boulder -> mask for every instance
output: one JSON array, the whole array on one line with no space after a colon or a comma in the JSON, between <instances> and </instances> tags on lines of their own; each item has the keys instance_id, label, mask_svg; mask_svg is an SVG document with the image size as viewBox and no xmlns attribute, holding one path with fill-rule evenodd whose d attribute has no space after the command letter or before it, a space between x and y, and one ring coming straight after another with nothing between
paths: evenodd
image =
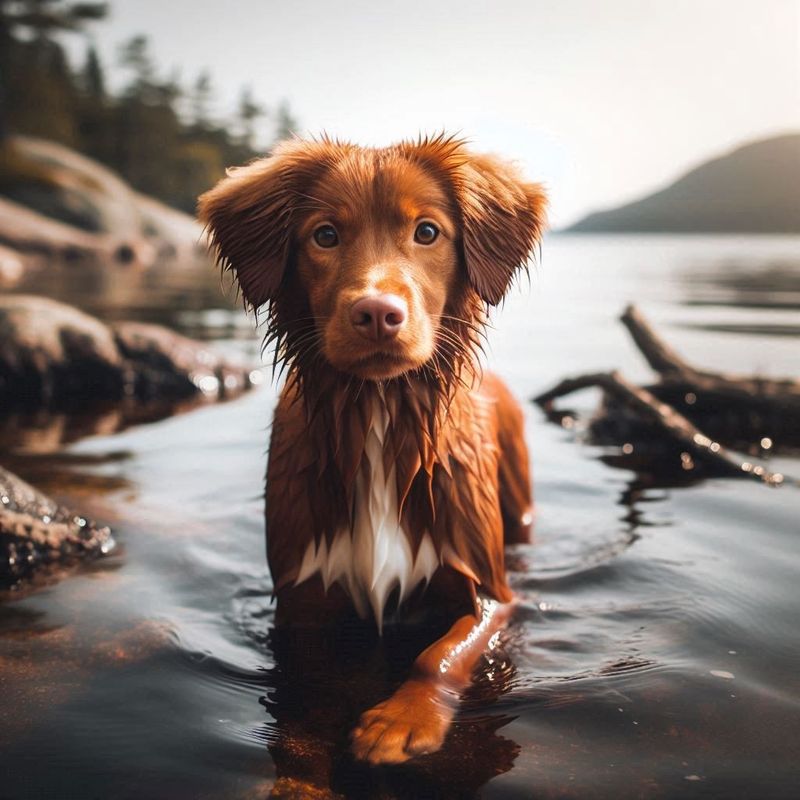
<instances>
[{"instance_id":1,"label":"boulder","mask_svg":"<svg viewBox=\"0 0 800 800\"><path fill-rule=\"evenodd\" d=\"M123 322L110 326L87 314L57 301L32 295L0 295L0 408L82 408L128 399L171 401L197 396L214 399L232 396L251 387L254 375L248 367L228 362L203 343L188 338L161 326L134 322Z\"/></svg>"},{"instance_id":2,"label":"boulder","mask_svg":"<svg viewBox=\"0 0 800 800\"><path fill-rule=\"evenodd\" d=\"M0 244L0 288L10 288L20 283L25 272L26 268L26 259L22 254L12 248Z\"/></svg>"},{"instance_id":3,"label":"boulder","mask_svg":"<svg viewBox=\"0 0 800 800\"><path fill-rule=\"evenodd\" d=\"M25 295L0 295L0 405L51 405L65 400L82 401L122 396L125 385L125 365L110 329L98 320L74 308L47 298Z\"/></svg>"},{"instance_id":4,"label":"boulder","mask_svg":"<svg viewBox=\"0 0 800 800\"><path fill-rule=\"evenodd\" d=\"M100 526L77 513L58 504L10 472L0 467L0 589L6 589L32 574L37 568L67 562L82 557L108 553L115 545L109 528Z\"/></svg>"},{"instance_id":5,"label":"boulder","mask_svg":"<svg viewBox=\"0 0 800 800\"><path fill-rule=\"evenodd\" d=\"M218 354L202 343L181 335L162 326L137 322L122 322L114 325L113 329L118 347L122 356L129 365L133 374L133 394L141 398L181 398L191 396L200 391L204 396L223 397L239 393L250 387L250 371L228 363Z\"/></svg>"},{"instance_id":6,"label":"boulder","mask_svg":"<svg viewBox=\"0 0 800 800\"><path fill-rule=\"evenodd\" d=\"M4 244L29 258L37 254L73 262L99 263L106 266L119 265L147 270L157 267L208 268L210 262L201 225L193 217L137 192L108 167L61 144L26 136L11 136L0 142L0 238Z\"/></svg>"}]
</instances>

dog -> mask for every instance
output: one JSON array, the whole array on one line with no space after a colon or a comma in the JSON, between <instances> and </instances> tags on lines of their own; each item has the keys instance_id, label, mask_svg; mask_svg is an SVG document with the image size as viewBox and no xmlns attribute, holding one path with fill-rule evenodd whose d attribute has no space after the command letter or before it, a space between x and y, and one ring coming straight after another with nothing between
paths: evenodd
<instances>
[{"instance_id":1,"label":"dog","mask_svg":"<svg viewBox=\"0 0 800 800\"><path fill-rule=\"evenodd\" d=\"M495 642L514 600L504 571L504 545L530 540L533 504L521 409L499 378L481 371L479 356L489 307L498 305L541 241L547 201L541 185L525 181L511 165L494 157L472 153L461 139L439 134L382 148L367 148L327 138L283 141L269 156L233 170L199 200L198 211L219 265L233 273L248 307L265 311L267 335L287 376L273 420L266 483L267 552L277 602L275 626L316 626L354 615L373 620L380 632L385 618L432 608L445 616L450 629L418 655L407 679L392 696L363 714L350 737L354 756L370 763L397 763L439 749L479 657Z\"/></svg>"}]
</instances>

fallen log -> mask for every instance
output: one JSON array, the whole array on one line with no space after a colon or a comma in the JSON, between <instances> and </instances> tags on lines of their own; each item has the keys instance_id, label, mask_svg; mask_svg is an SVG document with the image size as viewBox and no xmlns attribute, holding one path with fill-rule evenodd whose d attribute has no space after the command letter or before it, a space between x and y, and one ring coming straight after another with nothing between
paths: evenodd
<instances>
[{"instance_id":1,"label":"fallen log","mask_svg":"<svg viewBox=\"0 0 800 800\"><path fill-rule=\"evenodd\" d=\"M740 459L699 430L694 424L668 404L661 402L648 390L632 384L615 371L611 372L585 374L563 380L558 385L534 398L535 402L547 410L552 409L553 400L586 388L597 387L632 409L640 418L649 423L678 445L681 450L681 460L685 468L691 468L692 459L698 459L713 468L716 473L733 477L749 477L776 486L785 480L782 474L769 472L762 466Z\"/></svg>"},{"instance_id":2,"label":"fallen log","mask_svg":"<svg viewBox=\"0 0 800 800\"><path fill-rule=\"evenodd\" d=\"M688 394L708 393L716 396L720 402L732 402L775 412L800 414L800 380L790 379L775 379L719 373L697 369L684 360L657 334L638 309L630 304L620 319L629 331L634 341L654 371L658 373L665 392Z\"/></svg>"},{"instance_id":3,"label":"fallen log","mask_svg":"<svg viewBox=\"0 0 800 800\"><path fill-rule=\"evenodd\" d=\"M553 400L587 387L600 387L608 400L603 414L592 420L591 430L595 440L625 442L624 447L633 448L628 438L646 439L649 450L657 449L657 442L668 443L680 456L682 468L690 472L698 462L713 474L753 478L774 485L784 482L784 475L770 472L763 466L741 458L721 441L754 454L762 454L776 445L790 448L800 443L800 381L792 379L771 379L727 374L701 370L689 364L655 332L638 309L631 304L621 317L638 347L659 377L658 383L645 387L633 385L616 372L592 373L566 379L534 400L554 417Z\"/></svg>"}]
</instances>

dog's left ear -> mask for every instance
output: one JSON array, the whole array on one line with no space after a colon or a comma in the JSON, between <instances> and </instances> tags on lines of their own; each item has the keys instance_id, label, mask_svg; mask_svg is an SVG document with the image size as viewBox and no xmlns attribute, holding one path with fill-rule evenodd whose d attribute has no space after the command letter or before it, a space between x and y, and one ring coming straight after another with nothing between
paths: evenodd
<instances>
[{"instance_id":1,"label":"dog's left ear","mask_svg":"<svg viewBox=\"0 0 800 800\"><path fill-rule=\"evenodd\" d=\"M271 156L254 161L247 165L229 170L227 176L198 199L198 217L205 226L218 262L222 267L234 273L246 301L254 309L271 301L277 293L289 264L292 232L297 199L303 188L334 156L334 146L326 141L304 141L299 139L286 141L277 146Z\"/></svg>"},{"instance_id":2,"label":"dog's left ear","mask_svg":"<svg viewBox=\"0 0 800 800\"><path fill-rule=\"evenodd\" d=\"M546 224L547 197L541 184L525 182L512 165L493 157L468 154L455 170L454 186L462 217L464 258L470 281L482 299L491 305L496 305L501 301L517 272L525 267L533 249L541 240Z\"/></svg>"}]
</instances>

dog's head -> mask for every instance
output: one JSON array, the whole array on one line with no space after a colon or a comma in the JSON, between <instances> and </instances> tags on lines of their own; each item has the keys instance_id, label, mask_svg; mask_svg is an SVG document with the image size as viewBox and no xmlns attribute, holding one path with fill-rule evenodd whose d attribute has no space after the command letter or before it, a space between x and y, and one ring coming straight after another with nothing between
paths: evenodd
<instances>
[{"instance_id":1,"label":"dog's head","mask_svg":"<svg viewBox=\"0 0 800 800\"><path fill-rule=\"evenodd\" d=\"M430 365L437 373L445 363L463 357L475 340L475 327L482 325L485 306L499 303L519 269L523 269L543 230L546 201L541 186L523 181L510 165L490 157L471 154L460 141L442 136L374 150L329 140L289 141L278 146L271 156L230 171L229 176L199 199L199 216L208 229L220 263L234 272L247 303L252 307L269 306L270 332L286 357L311 369L322 358L339 372L371 380L386 380Z\"/></svg>"}]
</instances>

